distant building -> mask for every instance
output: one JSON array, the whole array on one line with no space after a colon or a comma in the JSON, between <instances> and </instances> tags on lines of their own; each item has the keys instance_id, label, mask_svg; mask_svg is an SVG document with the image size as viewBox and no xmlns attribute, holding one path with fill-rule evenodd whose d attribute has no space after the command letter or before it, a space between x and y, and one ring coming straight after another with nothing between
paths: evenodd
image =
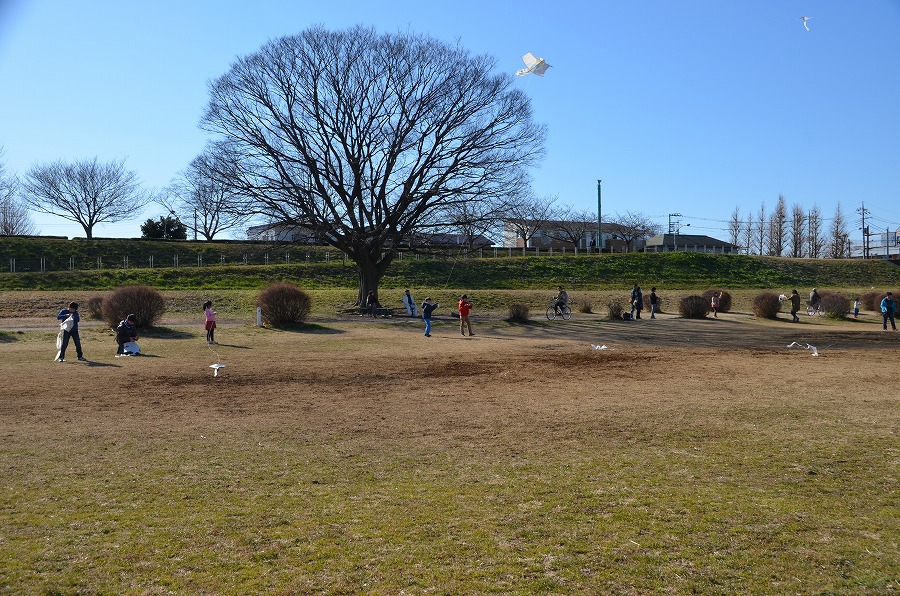
<instances>
[{"instance_id":1,"label":"distant building","mask_svg":"<svg viewBox=\"0 0 900 596\"><path fill-rule=\"evenodd\" d=\"M254 226L247 229L247 236L248 240L275 242L288 242L310 244L321 244L316 234L309 228L299 224L276 223Z\"/></svg>"},{"instance_id":2,"label":"distant building","mask_svg":"<svg viewBox=\"0 0 900 596\"><path fill-rule=\"evenodd\" d=\"M644 248L645 252L695 252L729 254L739 254L742 247L704 235L687 235L666 233L647 238Z\"/></svg>"},{"instance_id":3,"label":"distant building","mask_svg":"<svg viewBox=\"0 0 900 596\"><path fill-rule=\"evenodd\" d=\"M473 237L463 234L439 233L422 233L414 235L410 241L403 244L413 247L466 247L470 246L474 249L486 248L494 245L493 241L482 235L478 235Z\"/></svg>"},{"instance_id":4,"label":"distant building","mask_svg":"<svg viewBox=\"0 0 900 596\"><path fill-rule=\"evenodd\" d=\"M564 249L571 250L576 247L580 250L597 249L598 225L596 221L584 222L562 221L551 221L544 223L528 241L527 247L519 232L523 225L523 220L508 219L503 221L503 248L531 248L560 250ZM616 223L602 223L603 250L610 252L624 252L628 249L620 228ZM643 250L644 239L635 239L631 245L631 252ZM565 239L577 236L572 231L582 231L577 244ZM525 221L526 227L533 227L530 221Z\"/></svg>"}]
</instances>

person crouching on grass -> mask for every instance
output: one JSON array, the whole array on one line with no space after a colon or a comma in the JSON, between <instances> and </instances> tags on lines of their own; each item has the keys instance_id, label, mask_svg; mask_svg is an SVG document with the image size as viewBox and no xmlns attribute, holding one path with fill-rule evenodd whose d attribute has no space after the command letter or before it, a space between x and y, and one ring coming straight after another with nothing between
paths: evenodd
<instances>
[{"instance_id":1,"label":"person crouching on grass","mask_svg":"<svg viewBox=\"0 0 900 596\"><path fill-rule=\"evenodd\" d=\"M466 294L463 294L460 299L458 305L460 320L460 327L461 335L465 337L465 329L468 328L469 334L471 336L475 334L472 331L471 325L469 317L472 306L471 302L468 301Z\"/></svg>"},{"instance_id":2,"label":"person crouching on grass","mask_svg":"<svg viewBox=\"0 0 900 596\"><path fill-rule=\"evenodd\" d=\"M203 305L205 316L205 324L207 344L213 344L217 345L217 343L214 339L214 334L216 327L216 312L212 310L212 302L208 300Z\"/></svg>"},{"instance_id":3,"label":"person crouching on grass","mask_svg":"<svg viewBox=\"0 0 900 596\"><path fill-rule=\"evenodd\" d=\"M136 332L136 324L137 320L135 314L129 314L126 318L120 322L116 329L116 340L118 347L116 357L125 356L125 343L134 342L138 339Z\"/></svg>"}]
</instances>

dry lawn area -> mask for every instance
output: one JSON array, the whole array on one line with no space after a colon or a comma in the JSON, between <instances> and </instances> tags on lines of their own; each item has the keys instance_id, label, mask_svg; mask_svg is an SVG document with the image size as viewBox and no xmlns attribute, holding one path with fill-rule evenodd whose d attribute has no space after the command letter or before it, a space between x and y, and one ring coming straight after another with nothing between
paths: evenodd
<instances>
[{"instance_id":1,"label":"dry lawn area","mask_svg":"<svg viewBox=\"0 0 900 596\"><path fill-rule=\"evenodd\" d=\"M422 337L421 322L334 318L292 331L261 329L243 323L219 328L219 358L207 349L200 326L175 326L141 339L146 356L116 359L110 332L88 326L81 334L90 363L53 363L52 331L34 330L0 334L0 529L0 593L562 593L895 593L900 587L896 359L900 333L882 333L877 325L759 323L740 316L694 322L671 317L627 323L576 315L576 321L516 325L476 319L476 336L463 338L451 320L438 321L430 339ZM794 340L817 344L822 356L785 348ZM208 365L219 360L227 365L216 379Z\"/></svg>"}]
</instances>

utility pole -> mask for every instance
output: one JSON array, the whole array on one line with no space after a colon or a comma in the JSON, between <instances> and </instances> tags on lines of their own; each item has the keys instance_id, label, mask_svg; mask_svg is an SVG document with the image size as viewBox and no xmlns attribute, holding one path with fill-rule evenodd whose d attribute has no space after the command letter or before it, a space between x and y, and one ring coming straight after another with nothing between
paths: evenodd
<instances>
[{"instance_id":1,"label":"utility pole","mask_svg":"<svg viewBox=\"0 0 900 596\"><path fill-rule=\"evenodd\" d=\"M862 220L862 228L861 226L863 237L863 255L864 259L869 259L869 231L866 225L866 216L871 213L864 206L864 202L861 202L861 207L856 211L861 214Z\"/></svg>"},{"instance_id":2,"label":"utility pole","mask_svg":"<svg viewBox=\"0 0 900 596\"><path fill-rule=\"evenodd\" d=\"M602 228L602 201L601 184L602 180L598 179L597 182L598 217L598 233L597 242L598 254L602 254L603 245Z\"/></svg>"}]
</instances>

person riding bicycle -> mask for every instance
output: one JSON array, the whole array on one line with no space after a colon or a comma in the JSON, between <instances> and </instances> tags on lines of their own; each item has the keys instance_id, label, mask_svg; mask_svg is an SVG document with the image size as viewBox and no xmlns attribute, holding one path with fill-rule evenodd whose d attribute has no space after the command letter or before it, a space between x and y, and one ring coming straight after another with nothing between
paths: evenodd
<instances>
[{"instance_id":1,"label":"person riding bicycle","mask_svg":"<svg viewBox=\"0 0 900 596\"><path fill-rule=\"evenodd\" d=\"M561 307L566 306L568 303L569 298L567 293L561 285L557 287L558 292L554 297L552 302L555 310L556 314L561 314Z\"/></svg>"},{"instance_id":2,"label":"person riding bicycle","mask_svg":"<svg viewBox=\"0 0 900 596\"><path fill-rule=\"evenodd\" d=\"M809 301L809 306L814 310L818 310L820 306L821 298L816 289L817 288L813 288L810 294Z\"/></svg>"}]
</instances>

